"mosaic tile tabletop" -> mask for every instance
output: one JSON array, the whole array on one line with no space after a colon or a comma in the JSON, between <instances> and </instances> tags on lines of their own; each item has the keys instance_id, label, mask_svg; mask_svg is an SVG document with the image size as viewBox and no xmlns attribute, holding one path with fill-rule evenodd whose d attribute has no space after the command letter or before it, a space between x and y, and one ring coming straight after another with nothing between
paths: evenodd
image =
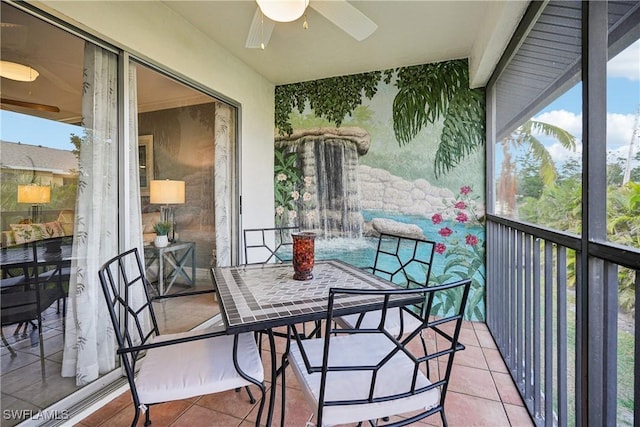
<instances>
[{"instance_id":1,"label":"mosaic tile tabletop","mask_svg":"<svg viewBox=\"0 0 640 427\"><path fill-rule=\"evenodd\" d=\"M241 332L298 323L301 321L318 320L326 316L329 288L370 289L397 289L392 283L345 263L336 260L316 262L313 271L313 279L306 281L293 280L293 268L291 264L274 264L213 268L213 276L227 327L230 332ZM378 301L358 295L354 296L344 295L333 303L341 309L357 311L357 308Z\"/></svg>"}]
</instances>

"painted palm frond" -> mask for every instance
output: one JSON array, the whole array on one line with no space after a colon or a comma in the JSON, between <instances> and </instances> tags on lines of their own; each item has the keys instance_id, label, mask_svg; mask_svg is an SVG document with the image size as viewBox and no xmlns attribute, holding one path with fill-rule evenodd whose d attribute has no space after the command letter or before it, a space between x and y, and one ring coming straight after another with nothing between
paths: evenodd
<instances>
[{"instance_id":1,"label":"painted palm frond","mask_svg":"<svg viewBox=\"0 0 640 427\"><path fill-rule=\"evenodd\" d=\"M436 177L444 174L457 165L461 161L484 144L484 94L481 90L458 91L450 102L448 113L444 121L444 126L441 136L441 141L436 152L434 166Z\"/></svg>"},{"instance_id":2,"label":"painted palm frond","mask_svg":"<svg viewBox=\"0 0 640 427\"><path fill-rule=\"evenodd\" d=\"M444 127L440 144L437 150L434 167L437 176L447 172L484 143L484 92L480 89L469 89L468 65L466 60L458 60L399 69L396 84L398 91L393 103L393 123L396 139L401 146L410 143L425 126L435 123L444 118Z\"/></svg>"}]
</instances>

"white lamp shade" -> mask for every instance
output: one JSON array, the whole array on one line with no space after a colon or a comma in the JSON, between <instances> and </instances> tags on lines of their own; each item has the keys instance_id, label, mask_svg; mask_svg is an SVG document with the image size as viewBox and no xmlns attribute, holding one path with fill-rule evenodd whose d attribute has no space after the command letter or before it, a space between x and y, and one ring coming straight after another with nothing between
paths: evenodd
<instances>
[{"instance_id":1,"label":"white lamp shade","mask_svg":"<svg viewBox=\"0 0 640 427\"><path fill-rule=\"evenodd\" d=\"M13 62L1 60L0 63L0 76L13 80L27 82L31 82L35 80L40 74L34 69L28 66Z\"/></svg>"},{"instance_id":2,"label":"white lamp shade","mask_svg":"<svg viewBox=\"0 0 640 427\"><path fill-rule=\"evenodd\" d=\"M155 204L185 204L185 182L176 180L152 180L150 183L150 203Z\"/></svg>"},{"instance_id":3,"label":"white lamp shade","mask_svg":"<svg viewBox=\"0 0 640 427\"><path fill-rule=\"evenodd\" d=\"M256 0L259 7L263 14L274 21L281 22L291 22L301 17L304 13L309 3L309 0Z\"/></svg>"},{"instance_id":4,"label":"white lamp shade","mask_svg":"<svg viewBox=\"0 0 640 427\"><path fill-rule=\"evenodd\" d=\"M18 194L17 201L18 203L41 204L50 202L51 190L50 186L30 185L18 185Z\"/></svg>"}]
</instances>

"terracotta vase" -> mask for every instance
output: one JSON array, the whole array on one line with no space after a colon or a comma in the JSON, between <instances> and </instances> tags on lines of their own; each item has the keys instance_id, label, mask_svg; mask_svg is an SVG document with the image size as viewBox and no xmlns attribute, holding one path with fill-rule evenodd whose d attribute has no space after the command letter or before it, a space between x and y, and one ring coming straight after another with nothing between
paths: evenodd
<instances>
[{"instance_id":1,"label":"terracotta vase","mask_svg":"<svg viewBox=\"0 0 640 427\"><path fill-rule=\"evenodd\" d=\"M301 232L297 233L292 233L293 243L293 261L294 273L293 278L296 280L309 280L313 278L312 270L314 266L315 248L315 233L309 232Z\"/></svg>"}]
</instances>

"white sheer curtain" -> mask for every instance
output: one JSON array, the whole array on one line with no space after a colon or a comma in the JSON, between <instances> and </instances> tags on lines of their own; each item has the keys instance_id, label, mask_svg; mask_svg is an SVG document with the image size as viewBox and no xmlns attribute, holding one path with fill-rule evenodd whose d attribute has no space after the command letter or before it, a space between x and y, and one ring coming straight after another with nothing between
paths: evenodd
<instances>
[{"instance_id":1,"label":"white sheer curtain","mask_svg":"<svg viewBox=\"0 0 640 427\"><path fill-rule=\"evenodd\" d=\"M229 202L232 196L232 174L233 150L234 112L231 107L219 102L215 102L215 128L214 132L215 138L215 160L214 169L215 173L214 186L214 203L216 255L216 266L231 266L231 211Z\"/></svg>"},{"instance_id":2,"label":"white sheer curtain","mask_svg":"<svg viewBox=\"0 0 640 427\"><path fill-rule=\"evenodd\" d=\"M63 356L62 377L76 377L76 385L84 385L115 368L116 359L114 333L97 272L102 263L118 254L118 151L117 100L117 55L86 42L84 56L82 111L85 132L80 149L80 168L75 221L72 274L69 286L69 301L66 320L66 332ZM142 239L140 217L140 198L137 171L137 134L131 140L134 145L130 151L131 171L136 171L132 181L131 212L127 213L132 228L128 245L142 248ZM135 72L133 91L135 103ZM138 133L136 125L132 132ZM133 107L132 116L137 111Z\"/></svg>"}]
</instances>

